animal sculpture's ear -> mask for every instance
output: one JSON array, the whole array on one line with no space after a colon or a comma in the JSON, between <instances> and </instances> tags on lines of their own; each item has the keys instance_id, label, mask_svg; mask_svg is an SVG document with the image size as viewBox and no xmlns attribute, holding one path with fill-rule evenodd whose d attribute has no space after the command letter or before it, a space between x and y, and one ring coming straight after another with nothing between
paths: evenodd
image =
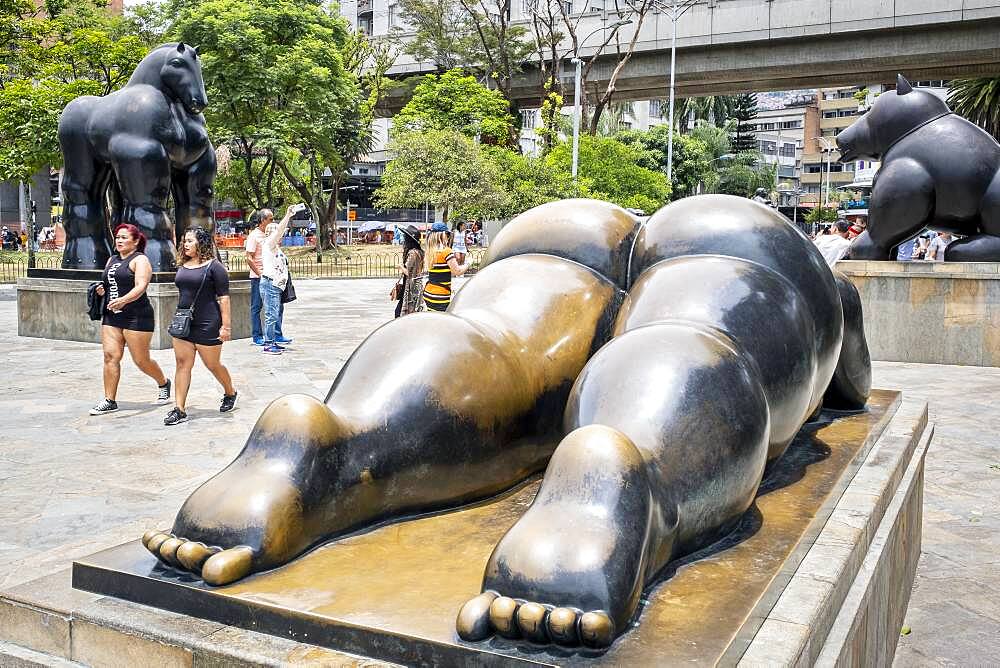
<instances>
[{"instance_id":1,"label":"animal sculpture's ear","mask_svg":"<svg viewBox=\"0 0 1000 668\"><path fill-rule=\"evenodd\" d=\"M185 44L183 42L179 42L177 46L177 51L183 54L186 48Z\"/></svg>"},{"instance_id":2,"label":"animal sculpture's ear","mask_svg":"<svg viewBox=\"0 0 1000 668\"><path fill-rule=\"evenodd\" d=\"M199 55L198 48L199 50L199 46L196 45L196 46L191 47L196 57Z\"/></svg>"},{"instance_id":3,"label":"animal sculpture's ear","mask_svg":"<svg viewBox=\"0 0 1000 668\"><path fill-rule=\"evenodd\" d=\"M898 95L904 95L913 91L912 86L907 80L907 79L900 74L897 74L897 80L896 91Z\"/></svg>"}]
</instances>

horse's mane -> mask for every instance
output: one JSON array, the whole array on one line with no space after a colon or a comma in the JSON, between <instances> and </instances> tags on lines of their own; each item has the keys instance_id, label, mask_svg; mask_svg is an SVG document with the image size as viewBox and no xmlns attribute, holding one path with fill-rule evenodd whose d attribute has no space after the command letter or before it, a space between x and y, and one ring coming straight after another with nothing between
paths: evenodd
<instances>
[{"instance_id":1,"label":"horse's mane","mask_svg":"<svg viewBox=\"0 0 1000 668\"><path fill-rule=\"evenodd\" d=\"M151 50L138 65L126 85L146 84L159 88L161 87L161 78L160 73L169 51L176 50L177 42L163 44Z\"/></svg>"}]
</instances>

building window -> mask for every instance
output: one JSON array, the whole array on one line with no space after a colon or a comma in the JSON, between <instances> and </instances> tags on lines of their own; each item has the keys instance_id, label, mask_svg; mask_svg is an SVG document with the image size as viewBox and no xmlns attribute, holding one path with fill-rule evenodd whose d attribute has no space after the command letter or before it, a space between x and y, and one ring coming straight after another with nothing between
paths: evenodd
<instances>
[{"instance_id":1,"label":"building window","mask_svg":"<svg viewBox=\"0 0 1000 668\"><path fill-rule=\"evenodd\" d=\"M358 28L360 32L366 36L370 36L372 32L372 21L370 17L366 16L358 19Z\"/></svg>"},{"instance_id":2,"label":"building window","mask_svg":"<svg viewBox=\"0 0 1000 668\"><path fill-rule=\"evenodd\" d=\"M571 15L573 12L573 2L565 0L560 3L566 15Z\"/></svg>"},{"instance_id":3,"label":"building window","mask_svg":"<svg viewBox=\"0 0 1000 668\"><path fill-rule=\"evenodd\" d=\"M823 114L823 118L836 118L837 116L837 111L825 111Z\"/></svg>"},{"instance_id":4,"label":"building window","mask_svg":"<svg viewBox=\"0 0 1000 668\"><path fill-rule=\"evenodd\" d=\"M796 155L796 144L792 143L782 143L780 154L781 157L789 157L794 158Z\"/></svg>"},{"instance_id":5,"label":"building window","mask_svg":"<svg viewBox=\"0 0 1000 668\"><path fill-rule=\"evenodd\" d=\"M397 26L398 22L398 6L395 4L390 4L388 14L388 23L390 28Z\"/></svg>"},{"instance_id":6,"label":"building window","mask_svg":"<svg viewBox=\"0 0 1000 668\"><path fill-rule=\"evenodd\" d=\"M838 117L849 117L858 115L857 109L851 109L849 110L840 110L837 114Z\"/></svg>"},{"instance_id":7,"label":"building window","mask_svg":"<svg viewBox=\"0 0 1000 668\"><path fill-rule=\"evenodd\" d=\"M780 123L781 129L797 129L802 127L802 122L799 120L795 120L791 121L783 121Z\"/></svg>"},{"instance_id":8,"label":"building window","mask_svg":"<svg viewBox=\"0 0 1000 668\"><path fill-rule=\"evenodd\" d=\"M649 100L649 116L655 118L663 118L662 100L657 99Z\"/></svg>"},{"instance_id":9,"label":"building window","mask_svg":"<svg viewBox=\"0 0 1000 668\"><path fill-rule=\"evenodd\" d=\"M775 123L759 123L757 129L763 131L769 130L773 130L776 128Z\"/></svg>"},{"instance_id":10,"label":"building window","mask_svg":"<svg viewBox=\"0 0 1000 668\"><path fill-rule=\"evenodd\" d=\"M536 119L535 110L531 109L532 110L521 110L522 129L534 129L536 125Z\"/></svg>"},{"instance_id":11,"label":"building window","mask_svg":"<svg viewBox=\"0 0 1000 668\"><path fill-rule=\"evenodd\" d=\"M775 155L777 150L776 142L762 140L758 142L758 148L760 152L766 155Z\"/></svg>"}]
</instances>

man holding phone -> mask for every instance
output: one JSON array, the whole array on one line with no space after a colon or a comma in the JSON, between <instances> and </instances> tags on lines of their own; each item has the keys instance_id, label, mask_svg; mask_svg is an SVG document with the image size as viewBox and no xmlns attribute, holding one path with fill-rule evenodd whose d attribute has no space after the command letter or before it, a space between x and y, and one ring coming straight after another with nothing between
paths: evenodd
<instances>
[{"instance_id":1,"label":"man holding phone","mask_svg":"<svg viewBox=\"0 0 1000 668\"><path fill-rule=\"evenodd\" d=\"M252 331L252 343L261 347L265 344L262 320L263 301L260 292L260 282L263 271L263 264L262 255L266 226L274 221L273 210L265 208L255 213L257 225L249 234L245 243L246 258L249 269L251 285L251 300L250 315ZM275 342L280 345L286 345L292 342L292 338L286 338L283 334L282 326L284 306L279 304L275 335ZM296 211L304 209L305 205L294 205L300 207Z\"/></svg>"}]
</instances>

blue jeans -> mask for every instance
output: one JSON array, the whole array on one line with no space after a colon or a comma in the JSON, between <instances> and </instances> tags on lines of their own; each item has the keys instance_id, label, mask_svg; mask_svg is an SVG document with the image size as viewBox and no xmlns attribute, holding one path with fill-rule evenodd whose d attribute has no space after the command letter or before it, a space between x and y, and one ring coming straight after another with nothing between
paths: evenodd
<instances>
[{"instance_id":1,"label":"blue jeans","mask_svg":"<svg viewBox=\"0 0 1000 668\"><path fill-rule=\"evenodd\" d=\"M260 285L262 279L250 277L250 294L251 299L250 310L250 314L252 330L252 338L259 339L264 337L264 332L262 322L262 315L263 303ZM275 340L283 338L282 325L284 305L280 304L279 308L278 319L275 331Z\"/></svg>"},{"instance_id":2,"label":"blue jeans","mask_svg":"<svg viewBox=\"0 0 1000 668\"><path fill-rule=\"evenodd\" d=\"M278 287L269 279L265 277L260 280L260 288L259 293L263 304L264 322L264 332L263 336L265 345L275 344L279 329L282 289Z\"/></svg>"}]
</instances>

